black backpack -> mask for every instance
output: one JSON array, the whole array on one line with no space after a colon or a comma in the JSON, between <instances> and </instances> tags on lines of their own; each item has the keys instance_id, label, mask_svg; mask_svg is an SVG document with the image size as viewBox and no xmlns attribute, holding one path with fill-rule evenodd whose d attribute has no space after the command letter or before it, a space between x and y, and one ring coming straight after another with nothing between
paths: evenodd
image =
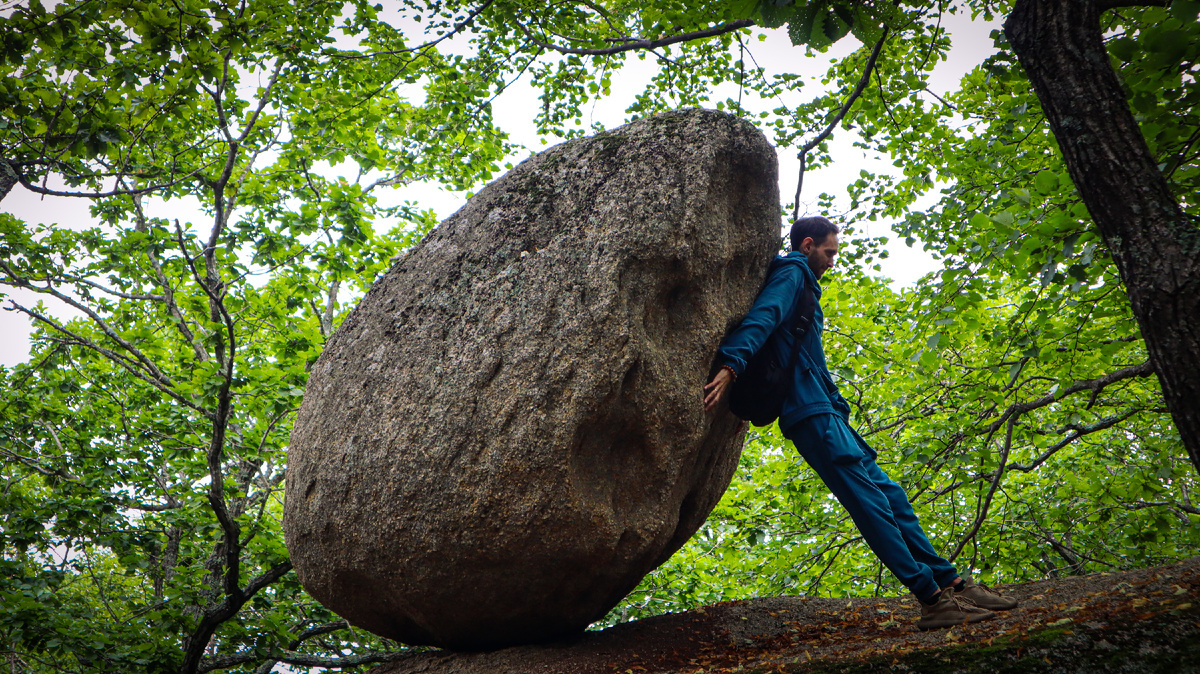
<instances>
[{"instance_id":1,"label":"black backpack","mask_svg":"<svg viewBox=\"0 0 1200 674\"><path fill-rule=\"evenodd\" d=\"M791 326L780 325L750 359L741 375L732 383L729 398L729 409L737 416L756 426L769 425L779 417L784 399L792 382L793 368L797 358L801 342L810 330L815 316L816 300L811 286L807 284L798 293L798 308L794 311ZM778 354L781 350L772 346L772 341L780 338L780 332L786 328L792 332L793 342L786 362L779 362Z\"/></svg>"}]
</instances>

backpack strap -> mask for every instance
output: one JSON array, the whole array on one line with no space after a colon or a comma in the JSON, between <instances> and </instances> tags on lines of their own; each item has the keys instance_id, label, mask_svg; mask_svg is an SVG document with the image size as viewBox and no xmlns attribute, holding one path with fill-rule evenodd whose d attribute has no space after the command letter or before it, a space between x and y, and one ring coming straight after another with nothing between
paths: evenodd
<instances>
[{"instance_id":1,"label":"backpack strap","mask_svg":"<svg viewBox=\"0 0 1200 674\"><path fill-rule=\"evenodd\" d=\"M816 302L815 294L810 285L806 284L799 292L799 303L794 313L791 329L793 340L788 366L789 371L793 368L798 358L801 343L810 331L815 318Z\"/></svg>"}]
</instances>

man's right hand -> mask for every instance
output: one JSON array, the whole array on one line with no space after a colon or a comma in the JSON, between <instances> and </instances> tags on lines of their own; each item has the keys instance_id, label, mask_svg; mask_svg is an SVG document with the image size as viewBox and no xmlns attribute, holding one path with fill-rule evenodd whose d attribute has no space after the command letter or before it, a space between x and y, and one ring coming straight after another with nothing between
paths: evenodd
<instances>
[{"instance_id":1,"label":"man's right hand","mask_svg":"<svg viewBox=\"0 0 1200 674\"><path fill-rule=\"evenodd\" d=\"M722 367L714 376L712 380L704 386L705 395L704 400L705 411L710 412L714 411L723 399L728 390L728 386L734 381L734 374L727 368Z\"/></svg>"}]
</instances>

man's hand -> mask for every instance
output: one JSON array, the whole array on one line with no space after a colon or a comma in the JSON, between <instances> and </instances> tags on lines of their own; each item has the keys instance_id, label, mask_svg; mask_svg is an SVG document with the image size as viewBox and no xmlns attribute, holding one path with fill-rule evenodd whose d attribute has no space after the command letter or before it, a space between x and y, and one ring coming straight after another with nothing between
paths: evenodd
<instances>
[{"instance_id":1,"label":"man's hand","mask_svg":"<svg viewBox=\"0 0 1200 674\"><path fill-rule=\"evenodd\" d=\"M711 412L716 409L725 396L729 385L733 382L734 378L733 374L729 369L722 367L715 375L709 383L704 386L705 395L704 402L706 412Z\"/></svg>"}]
</instances>

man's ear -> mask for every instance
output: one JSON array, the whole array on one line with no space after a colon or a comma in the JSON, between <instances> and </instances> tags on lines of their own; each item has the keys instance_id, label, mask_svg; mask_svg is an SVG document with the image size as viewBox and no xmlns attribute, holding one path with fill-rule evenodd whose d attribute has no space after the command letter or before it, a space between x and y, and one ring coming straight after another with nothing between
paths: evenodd
<instances>
[{"instance_id":1,"label":"man's ear","mask_svg":"<svg viewBox=\"0 0 1200 674\"><path fill-rule=\"evenodd\" d=\"M815 244L815 240L811 237L807 237L802 240L799 251L807 255L811 252Z\"/></svg>"}]
</instances>

